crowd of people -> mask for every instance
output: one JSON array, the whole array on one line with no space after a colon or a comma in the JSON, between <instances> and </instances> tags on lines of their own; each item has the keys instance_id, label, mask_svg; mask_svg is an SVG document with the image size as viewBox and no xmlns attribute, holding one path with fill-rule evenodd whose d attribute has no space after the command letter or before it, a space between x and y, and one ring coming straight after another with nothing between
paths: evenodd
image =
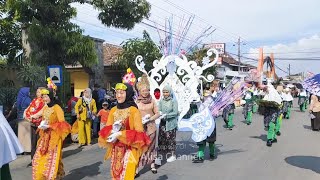
<instances>
[{"instance_id":1,"label":"crowd of people","mask_svg":"<svg viewBox=\"0 0 320 180\"><path fill-rule=\"evenodd\" d=\"M138 176L141 169L149 166L151 173L157 173L157 161L160 154L164 155L166 162L172 162L176 160L176 138L178 127L179 106L171 86L168 85L151 93L147 75L143 75L140 80L134 86L127 83L118 83L115 87L115 95L95 85L92 91L90 88L85 89L80 97L71 97L67 104L66 112L71 113L71 122L66 122L64 112L56 93L57 86L38 87L34 100L30 98L30 88L20 88L15 105L17 116L17 132L13 131L7 120L12 116L13 110L6 116L0 115L1 124L0 133L7 137L0 140L4 142L4 153L7 159L0 159L1 165L1 171L0 176L10 180L9 162L16 158L16 154L26 153L31 155L32 176L34 180L49 179L62 179L65 174L62 159L62 152L63 142L70 133L78 136L73 140L78 141L79 148L92 145L92 138L98 138L98 144L102 147L107 149L105 159L111 159L111 174L114 179L133 179ZM278 141L276 137L281 135L281 126L283 118L289 119L293 102L290 88L283 85L275 87L269 81L267 85L262 85L258 88L250 82L242 100L244 119L247 125L254 123L252 116L259 110L264 116L264 125L267 132L267 147ZM320 131L320 102L318 96L312 94L310 103L307 92L301 88L299 95L298 105L303 113L309 104L312 131ZM213 131L205 140L197 143L199 149L197 154L193 159L194 164L204 162L204 153L207 142L209 146L210 162L216 158L215 145L217 134L216 125ZM198 103L198 112L210 106L215 101L221 90L217 84L204 91L202 101ZM236 107L234 102L221 109L223 118L228 129L234 128L233 116Z\"/></svg>"}]
</instances>

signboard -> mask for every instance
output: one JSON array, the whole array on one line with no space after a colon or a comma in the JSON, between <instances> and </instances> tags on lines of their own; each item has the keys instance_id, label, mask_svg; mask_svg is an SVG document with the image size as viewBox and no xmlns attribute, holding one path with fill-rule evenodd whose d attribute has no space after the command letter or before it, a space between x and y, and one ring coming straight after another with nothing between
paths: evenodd
<instances>
[{"instance_id":1,"label":"signboard","mask_svg":"<svg viewBox=\"0 0 320 180\"><path fill-rule=\"evenodd\" d=\"M57 86L61 86L63 81L62 80L62 67L57 65L51 65L53 66L48 66L49 77L51 78L52 82L56 84Z\"/></svg>"},{"instance_id":2,"label":"signboard","mask_svg":"<svg viewBox=\"0 0 320 180\"><path fill-rule=\"evenodd\" d=\"M209 48L207 49L213 48L217 49L220 54L224 54L225 52L225 43L210 43L212 44L207 44L203 47L205 48Z\"/></svg>"}]
</instances>

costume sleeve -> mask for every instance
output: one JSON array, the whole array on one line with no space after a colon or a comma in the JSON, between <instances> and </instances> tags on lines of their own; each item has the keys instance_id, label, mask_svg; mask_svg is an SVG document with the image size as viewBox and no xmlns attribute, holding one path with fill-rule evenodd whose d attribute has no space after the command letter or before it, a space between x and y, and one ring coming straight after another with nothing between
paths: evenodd
<instances>
[{"instance_id":1,"label":"costume sleeve","mask_svg":"<svg viewBox=\"0 0 320 180\"><path fill-rule=\"evenodd\" d=\"M151 121L153 121L160 117L160 115L157 104L156 103L153 99L152 101L153 105L153 112L155 114L151 117L150 118Z\"/></svg>"},{"instance_id":2,"label":"costume sleeve","mask_svg":"<svg viewBox=\"0 0 320 180\"><path fill-rule=\"evenodd\" d=\"M93 98L92 101L92 113L95 114L97 113L97 109L96 102Z\"/></svg>"},{"instance_id":3,"label":"costume sleeve","mask_svg":"<svg viewBox=\"0 0 320 180\"><path fill-rule=\"evenodd\" d=\"M77 102L74 108L75 109L75 113L78 114L79 114L79 106L81 105L82 101L81 97Z\"/></svg>"},{"instance_id":4,"label":"costume sleeve","mask_svg":"<svg viewBox=\"0 0 320 180\"><path fill-rule=\"evenodd\" d=\"M105 155L105 159L109 159L111 156L111 152L113 145L112 143L107 143L106 141L110 134L111 134L112 126L114 121L114 117L113 114L115 110L115 108L112 108L110 111L107 122L105 127L99 131L99 134L98 143L101 148L106 148L107 150L106 154Z\"/></svg>"},{"instance_id":5,"label":"costume sleeve","mask_svg":"<svg viewBox=\"0 0 320 180\"><path fill-rule=\"evenodd\" d=\"M173 103L172 112L171 112L166 115L166 120L168 118L172 118L178 116L178 104L176 100L173 100Z\"/></svg>"},{"instance_id":6,"label":"costume sleeve","mask_svg":"<svg viewBox=\"0 0 320 180\"><path fill-rule=\"evenodd\" d=\"M50 127L55 133L55 134L63 140L64 140L71 131L71 127L69 123L66 122L64 117L64 113L62 109L59 105L55 105L54 108L54 110L56 114L57 121L55 123L51 124L50 123Z\"/></svg>"},{"instance_id":7,"label":"costume sleeve","mask_svg":"<svg viewBox=\"0 0 320 180\"><path fill-rule=\"evenodd\" d=\"M132 147L138 149L140 153L141 153L147 150L148 146L151 142L149 138L144 131L143 125L142 124L142 120L140 112L136 108L132 108L132 112L131 110L130 113L129 119L132 123L133 121L133 126L134 126L132 130L127 130L121 131L122 133L118 138L118 140L122 143Z\"/></svg>"}]
</instances>

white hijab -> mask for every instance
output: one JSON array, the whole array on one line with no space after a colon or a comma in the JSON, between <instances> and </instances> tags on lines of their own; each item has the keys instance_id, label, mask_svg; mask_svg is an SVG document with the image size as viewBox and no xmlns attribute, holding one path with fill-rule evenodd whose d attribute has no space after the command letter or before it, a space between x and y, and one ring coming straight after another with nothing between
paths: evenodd
<instances>
[{"instance_id":1,"label":"white hijab","mask_svg":"<svg viewBox=\"0 0 320 180\"><path fill-rule=\"evenodd\" d=\"M9 163L9 162L13 161L18 157L15 155L23 153L24 151L17 137L8 123L1 110L0 113L0 168L4 165Z\"/></svg>"},{"instance_id":2,"label":"white hijab","mask_svg":"<svg viewBox=\"0 0 320 180\"><path fill-rule=\"evenodd\" d=\"M82 96L84 97L82 97L84 100L86 104L90 105L90 104L92 100L92 92L90 88L86 88L85 91L89 93L89 98L85 97L85 95Z\"/></svg>"}]
</instances>

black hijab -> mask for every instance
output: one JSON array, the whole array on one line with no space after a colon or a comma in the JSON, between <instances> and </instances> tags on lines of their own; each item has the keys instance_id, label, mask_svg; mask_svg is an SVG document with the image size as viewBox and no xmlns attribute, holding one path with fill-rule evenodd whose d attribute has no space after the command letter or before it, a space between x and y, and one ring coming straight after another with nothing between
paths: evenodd
<instances>
[{"instance_id":1,"label":"black hijab","mask_svg":"<svg viewBox=\"0 0 320 180\"><path fill-rule=\"evenodd\" d=\"M50 103L47 104L48 107L53 107L55 104L59 104L54 94L54 90L52 88L48 88L49 94L48 95L50 99Z\"/></svg>"},{"instance_id":2,"label":"black hijab","mask_svg":"<svg viewBox=\"0 0 320 180\"><path fill-rule=\"evenodd\" d=\"M135 102L134 99L134 92L133 87L129 84L127 83L123 83L127 86L126 93L126 98L124 102L122 103L118 103L117 106L118 109L125 109L130 107L133 106L137 108L138 108L138 107Z\"/></svg>"}]
</instances>

